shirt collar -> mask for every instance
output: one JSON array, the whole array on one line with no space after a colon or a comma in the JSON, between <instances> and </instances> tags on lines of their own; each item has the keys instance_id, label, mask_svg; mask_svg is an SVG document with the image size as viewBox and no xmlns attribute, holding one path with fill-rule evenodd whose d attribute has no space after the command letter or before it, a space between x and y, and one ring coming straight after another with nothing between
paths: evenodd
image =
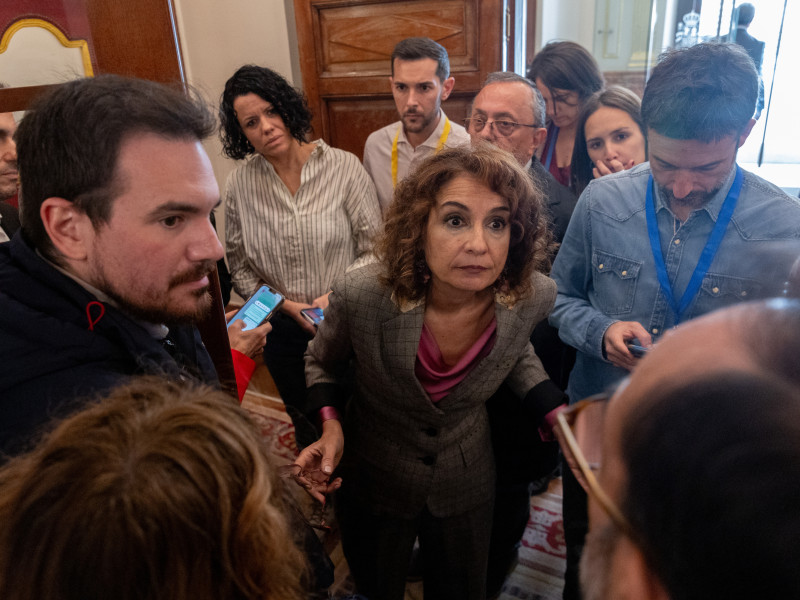
<instances>
[{"instance_id":1,"label":"shirt collar","mask_svg":"<svg viewBox=\"0 0 800 600\"><path fill-rule=\"evenodd\" d=\"M447 118L442 109L440 107L439 114L439 121L437 126L431 134L420 146L423 146L435 148L438 144L439 139L442 135ZM402 121L399 122L400 134L398 138L398 144L401 143L410 144L406 136Z\"/></svg>"},{"instance_id":2,"label":"shirt collar","mask_svg":"<svg viewBox=\"0 0 800 600\"><path fill-rule=\"evenodd\" d=\"M718 216L720 211L734 180L737 166L735 161L731 169L719 191L714 195L712 199L700 208L695 210L705 210L708 214L712 221L716 222ZM664 209L674 215L667 205L661 193L660 187L656 184L656 212Z\"/></svg>"},{"instance_id":3,"label":"shirt collar","mask_svg":"<svg viewBox=\"0 0 800 600\"><path fill-rule=\"evenodd\" d=\"M321 138L308 143L315 145L313 150L308 160L321 156L330 149L330 146ZM267 158L256 151L249 156L247 160L258 161L263 167L273 171L274 173L274 168Z\"/></svg>"}]
</instances>

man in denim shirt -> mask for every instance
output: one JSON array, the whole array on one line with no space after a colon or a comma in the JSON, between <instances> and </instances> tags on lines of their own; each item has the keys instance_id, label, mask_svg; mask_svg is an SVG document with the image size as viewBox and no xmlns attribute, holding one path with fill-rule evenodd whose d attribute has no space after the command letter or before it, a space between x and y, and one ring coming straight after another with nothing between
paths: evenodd
<instances>
[{"instance_id":1,"label":"man in denim shirt","mask_svg":"<svg viewBox=\"0 0 800 600\"><path fill-rule=\"evenodd\" d=\"M736 302L772 295L779 290L800 250L800 204L777 187L736 166L736 153L754 126L753 114L758 92L758 77L752 62L742 49L732 44L703 44L666 54L653 71L644 93L641 113L648 132L650 162L591 182L580 198L551 273L558 286L558 297L550 319L564 341L579 350L567 391L572 402L607 389L621 380L638 360L627 347L630 342L648 348L664 332L682 322ZM565 480L565 525L568 549L567 597L578 597L568 591L577 587L572 571L583 537L571 535L573 526L578 526L580 518L571 516L572 492Z\"/></svg>"}]
</instances>

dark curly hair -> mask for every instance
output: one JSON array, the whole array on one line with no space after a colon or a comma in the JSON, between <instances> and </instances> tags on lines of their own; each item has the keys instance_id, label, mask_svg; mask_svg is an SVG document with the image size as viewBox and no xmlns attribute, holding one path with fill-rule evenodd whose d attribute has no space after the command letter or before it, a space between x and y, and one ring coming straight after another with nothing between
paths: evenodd
<instances>
[{"instance_id":1,"label":"dark curly hair","mask_svg":"<svg viewBox=\"0 0 800 600\"><path fill-rule=\"evenodd\" d=\"M290 85L282 76L269 68L252 65L246 65L239 68L227 82L221 100L219 113L220 121L220 135L225 154L232 159L242 159L256 151L247 139L238 121L233 105L238 97L253 93L270 103L294 138L302 143L306 141L306 134L310 132L312 114L303 93Z\"/></svg>"},{"instance_id":2,"label":"dark curly hair","mask_svg":"<svg viewBox=\"0 0 800 600\"><path fill-rule=\"evenodd\" d=\"M428 287L424 273L415 266L425 261L424 249L429 215L436 204L438 193L445 184L459 176L467 176L475 179L509 202L511 237L505 268L506 293L514 300L527 296L532 290L531 279L534 271L546 272L550 267L551 239L544 208L544 193L533 184L531 178L511 154L491 144L483 143L473 148L465 146L444 150L426 160L418 169L399 184L387 213L384 231L376 243L376 252L384 267L383 283L392 289L398 301L415 301L424 298Z\"/></svg>"}]
</instances>

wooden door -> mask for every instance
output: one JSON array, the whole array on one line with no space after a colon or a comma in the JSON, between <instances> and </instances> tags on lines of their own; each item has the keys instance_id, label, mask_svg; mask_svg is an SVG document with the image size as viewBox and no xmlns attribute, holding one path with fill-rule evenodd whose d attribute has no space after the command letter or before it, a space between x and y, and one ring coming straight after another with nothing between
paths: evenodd
<instances>
[{"instance_id":1,"label":"wooden door","mask_svg":"<svg viewBox=\"0 0 800 600\"><path fill-rule=\"evenodd\" d=\"M407 37L426 36L443 45L448 51L452 75L455 79L454 91L442 107L452 120L460 122L466 117L469 105L488 73L502 69L503 63L502 39L505 21L502 0L294 0L304 90L313 113L314 136L324 138L332 146L347 150L361 157L367 136L373 131L398 119L388 79L391 73L390 56L396 43Z\"/></svg>"}]
</instances>

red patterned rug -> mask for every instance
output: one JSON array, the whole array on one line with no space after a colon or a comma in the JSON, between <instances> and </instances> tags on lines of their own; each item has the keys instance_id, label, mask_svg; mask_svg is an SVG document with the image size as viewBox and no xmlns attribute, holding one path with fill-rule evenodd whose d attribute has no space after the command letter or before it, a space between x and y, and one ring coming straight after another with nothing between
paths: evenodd
<instances>
[{"instance_id":1,"label":"red patterned rug","mask_svg":"<svg viewBox=\"0 0 800 600\"><path fill-rule=\"evenodd\" d=\"M548 491L531 498L531 514L521 545L518 564L505 583L499 600L560 600L562 593L565 562L565 549L561 511L561 479L551 481ZM277 464L287 464L293 461L297 452L292 424L285 412L249 402L246 397L243 404L260 428L265 439L269 439ZM337 591L349 591L350 584L347 580L346 564L337 545L330 552L336 566ZM408 584L406 600L422 599L422 583Z\"/></svg>"},{"instance_id":2,"label":"red patterned rug","mask_svg":"<svg viewBox=\"0 0 800 600\"><path fill-rule=\"evenodd\" d=\"M556 479L551 482L548 491L531 498L531 514L523 537L519 555L519 563L505 584L499 600L560 600L562 595L566 550L564 539L561 511L561 479Z\"/></svg>"}]
</instances>

